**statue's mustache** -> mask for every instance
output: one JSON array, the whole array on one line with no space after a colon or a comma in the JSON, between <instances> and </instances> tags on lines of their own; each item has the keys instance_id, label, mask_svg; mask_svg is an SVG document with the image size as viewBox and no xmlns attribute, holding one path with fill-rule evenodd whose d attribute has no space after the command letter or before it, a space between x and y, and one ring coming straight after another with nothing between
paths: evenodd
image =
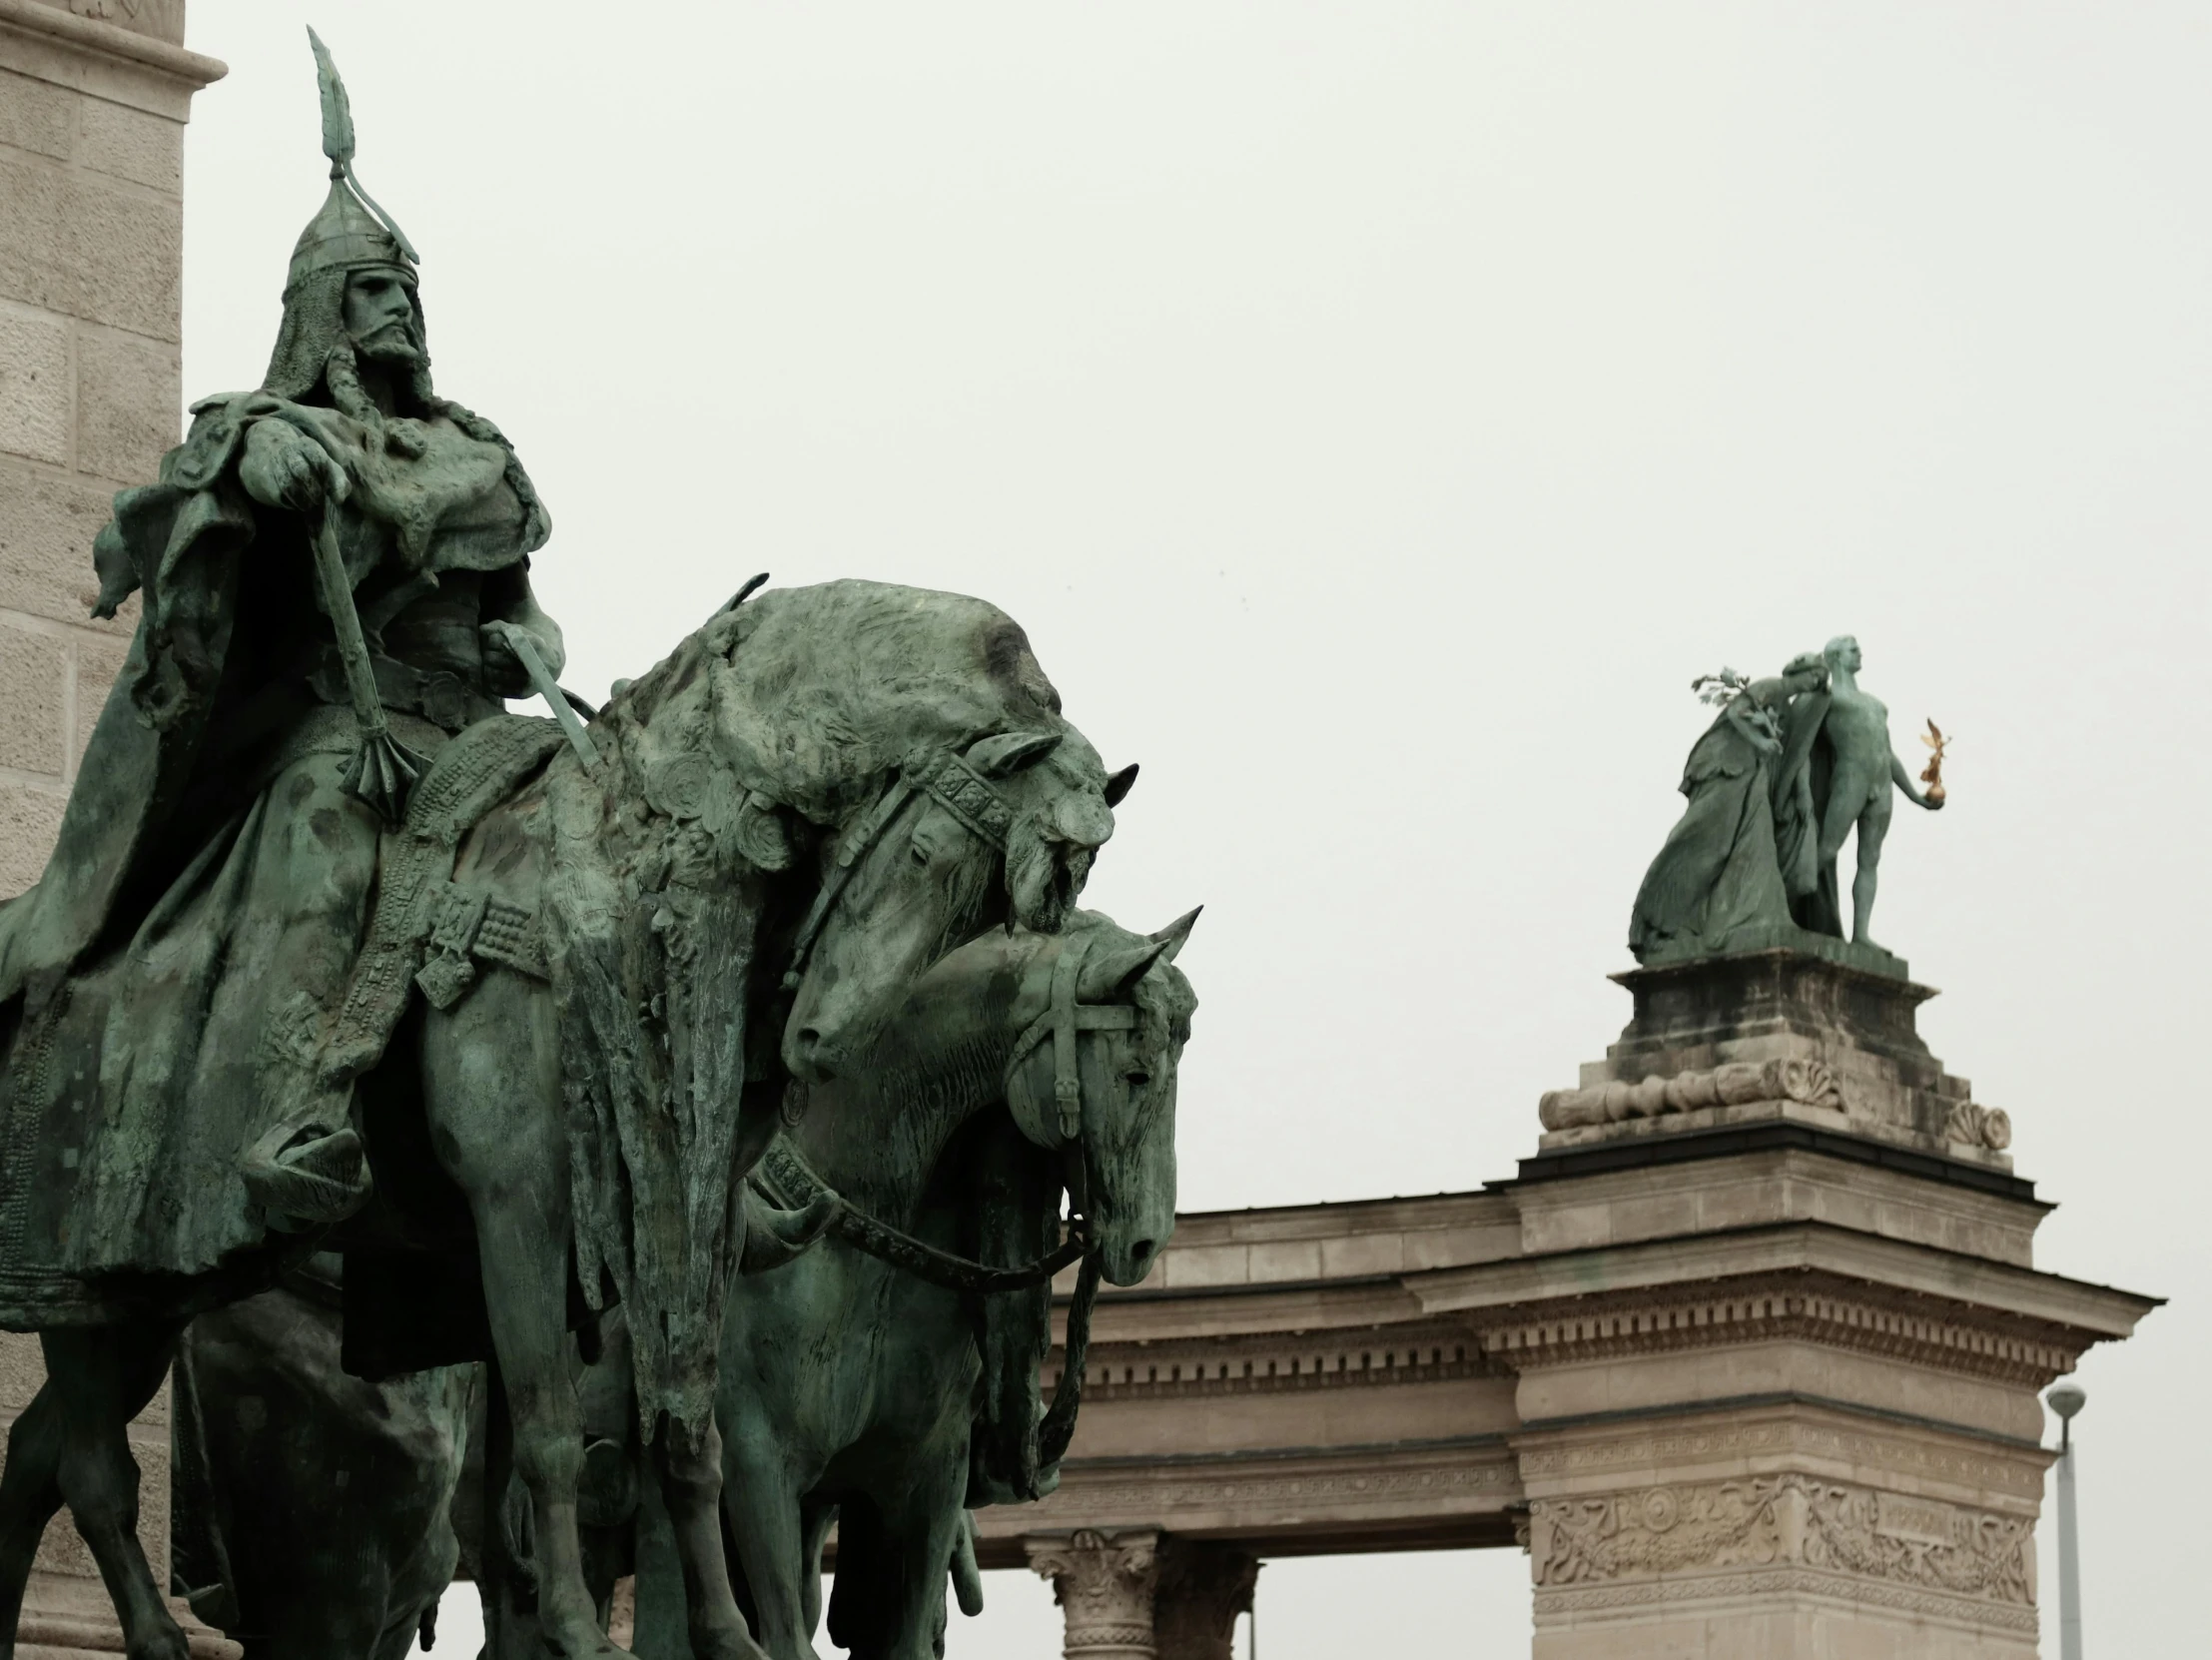
<instances>
[{"instance_id":1,"label":"statue's mustache","mask_svg":"<svg viewBox=\"0 0 2212 1660\"><path fill-rule=\"evenodd\" d=\"M420 336L409 320L393 319L356 338L356 348L369 351L388 350L399 347L411 355L419 357L422 349Z\"/></svg>"}]
</instances>

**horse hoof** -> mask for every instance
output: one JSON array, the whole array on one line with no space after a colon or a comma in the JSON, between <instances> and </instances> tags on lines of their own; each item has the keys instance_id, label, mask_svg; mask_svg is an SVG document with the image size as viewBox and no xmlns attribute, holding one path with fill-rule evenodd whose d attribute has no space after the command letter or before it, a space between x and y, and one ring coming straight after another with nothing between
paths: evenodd
<instances>
[{"instance_id":1,"label":"horse hoof","mask_svg":"<svg viewBox=\"0 0 2212 1660\"><path fill-rule=\"evenodd\" d=\"M619 1646L602 1633L594 1631L587 1641L576 1643L560 1643L548 1635L543 1645L543 1653L547 1660L635 1660L630 1651Z\"/></svg>"},{"instance_id":2,"label":"horse hoof","mask_svg":"<svg viewBox=\"0 0 2212 1660\"><path fill-rule=\"evenodd\" d=\"M126 1647L126 1660L190 1660L189 1642L184 1632L173 1624L165 1631L157 1631Z\"/></svg>"}]
</instances>

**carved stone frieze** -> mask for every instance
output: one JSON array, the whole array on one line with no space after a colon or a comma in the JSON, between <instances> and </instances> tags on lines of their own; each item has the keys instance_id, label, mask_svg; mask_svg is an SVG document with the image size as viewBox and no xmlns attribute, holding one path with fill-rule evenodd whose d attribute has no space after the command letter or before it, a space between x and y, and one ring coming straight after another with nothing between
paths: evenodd
<instances>
[{"instance_id":1,"label":"carved stone frieze","mask_svg":"<svg viewBox=\"0 0 2212 1660\"><path fill-rule=\"evenodd\" d=\"M1739 1062L1708 1070L1684 1072L1671 1077L1647 1077L1634 1082L1613 1081L1586 1088L1546 1092L1540 1099L1539 1116L1546 1130L1554 1131L1693 1112L1711 1108L1773 1102L1790 1102L1843 1112L1849 1111L1840 1082L1823 1061L1802 1057L1778 1057L1759 1062Z\"/></svg>"},{"instance_id":2,"label":"carved stone frieze","mask_svg":"<svg viewBox=\"0 0 2212 1660\"><path fill-rule=\"evenodd\" d=\"M1932 1368L2038 1388L2070 1369L2091 1338L2063 1327L2013 1318L1995 1319L1969 1306L1800 1270L1716 1282L1687 1291L1577 1298L1563 1305L1515 1308L1487 1318L1479 1335L1484 1354L1511 1369L1757 1341L1792 1339L1915 1362Z\"/></svg>"},{"instance_id":3,"label":"carved stone frieze","mask_svg":"<svg viewBox=\"0 0 2212 1660\"><path fill-rule=\"evenodd\" d=\"M1031 1569L1054 1584L1056 1600L1064 1610L1066 1660L1155 1660L1153 1607L1158 1575L1157 1532L1142 1530L1110 1534L1084 1529L1063 1540L1026 1540Z\"/></svg>"},{"instance_id":4,"label":"carved stone frieze","mask_svg":"<svg viewBox=\"0 0 2212 1660\"><path fill-rule=\"evenodd\" d=\"M184 0L66 0L66 9L78 17L107 23L174 43L181 43L184 32Z\"/></svg>"},{"instance_id":5,"label":"carved stone frieze","mask_svg":"<svg viewBox=\"0 0 2212 1660\"><path fill-rule=\"evenodd\" d=\"M1737 1570L1789 1567L1914 1589L1967 1605L1987 1604L2032 1609L2036 1597L2032 1519L1794 1473L1717 1482L1651 1486L1614 1494L1533 1500L1530 1509L1532 1575L1537 1586L1548 1589Z\"/></svg>"}]
</instances>

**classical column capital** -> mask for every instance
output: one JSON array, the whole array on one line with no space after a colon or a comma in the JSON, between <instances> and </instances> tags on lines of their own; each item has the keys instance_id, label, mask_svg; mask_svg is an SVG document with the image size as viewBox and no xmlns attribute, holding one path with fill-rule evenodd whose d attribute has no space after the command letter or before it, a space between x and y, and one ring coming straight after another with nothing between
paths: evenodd
<instances>
[{"instance_id":1,"label":"classical column capital","mask_svg":"<svg viewBox=\"0 0 2212 1660\"><path fill-rule=\"evenodd\" d=\"M1062 1538L1033 1538L1023 1541L1032 1570L1052 1581L1065 1618L1065 1655L1068 1660L1156 1660L1152 1604L1159 1574L1158 1534L1151 1530L1128 1530L1110 1534L1087 1529Z\"/></svg>"}]
</instances>

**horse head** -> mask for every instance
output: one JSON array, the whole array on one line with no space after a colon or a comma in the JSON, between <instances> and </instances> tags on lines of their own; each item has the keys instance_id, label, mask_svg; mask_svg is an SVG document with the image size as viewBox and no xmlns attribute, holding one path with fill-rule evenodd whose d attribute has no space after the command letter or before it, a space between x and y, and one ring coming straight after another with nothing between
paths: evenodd
<instances>
[{"instance_id":1,"label":"horse head","mask_svg":"<svg viewBox=\"0 0 2212 1660\"><path fill-rule=\"evenodd\" d=\"M1175 1194L1174 1119L1177 1067L1196 1002L1187 979L1171 965L1199 914L1194 911L1152 936L1130 934L1095 912L1035 953L1025 971L1016 1010L1040 1009L1018 1040L1007 1073L1008 1103L1017 1124L1031 1143L1067 1154L1074 1202L1087 1219L1103 1276L1113 1285L1131 1285L1145 1277L1173 1230Z\"/></svg>"},{"instance_id":2,"label":"horse head","mask_svg":"<svg viewBox=\"0 0 2212 1660\"><path fill-rule=\"evenodd\" d=\"M863 581L839 581L734 600L646 677L619 693L610 715L647 805L673 820L699 825L702 843L783 885L798 932L777 969L793 999L780 1044L787 1070L809 1083L827 1082L864 1055L915 979L950 950L1003 922L1055 933L1070 912L1136 768L1108 776L1095 751L1061 715L1060 700L1017 623L993 605L965 596Z\"/></svg>"},{"instance_id":3,"label":"horse head","mask_svg":"<svg viewBox=\"0 0 2212 1660\"><path fill-rule=\"evenodd\" d=\"M1111 805L1120 799L1135 768L1110 777L1076 729L1057 719L1047 728L1001 733L908 759L873 807L825 843L823 882L796 946L796 994L782 1040L785 1064L810 1084L834 1078L868 1052L906 987L946 953L998 924L1057 934L1071 915L1098 849L1112 833Z\"/></svg>"}]
</instances>

